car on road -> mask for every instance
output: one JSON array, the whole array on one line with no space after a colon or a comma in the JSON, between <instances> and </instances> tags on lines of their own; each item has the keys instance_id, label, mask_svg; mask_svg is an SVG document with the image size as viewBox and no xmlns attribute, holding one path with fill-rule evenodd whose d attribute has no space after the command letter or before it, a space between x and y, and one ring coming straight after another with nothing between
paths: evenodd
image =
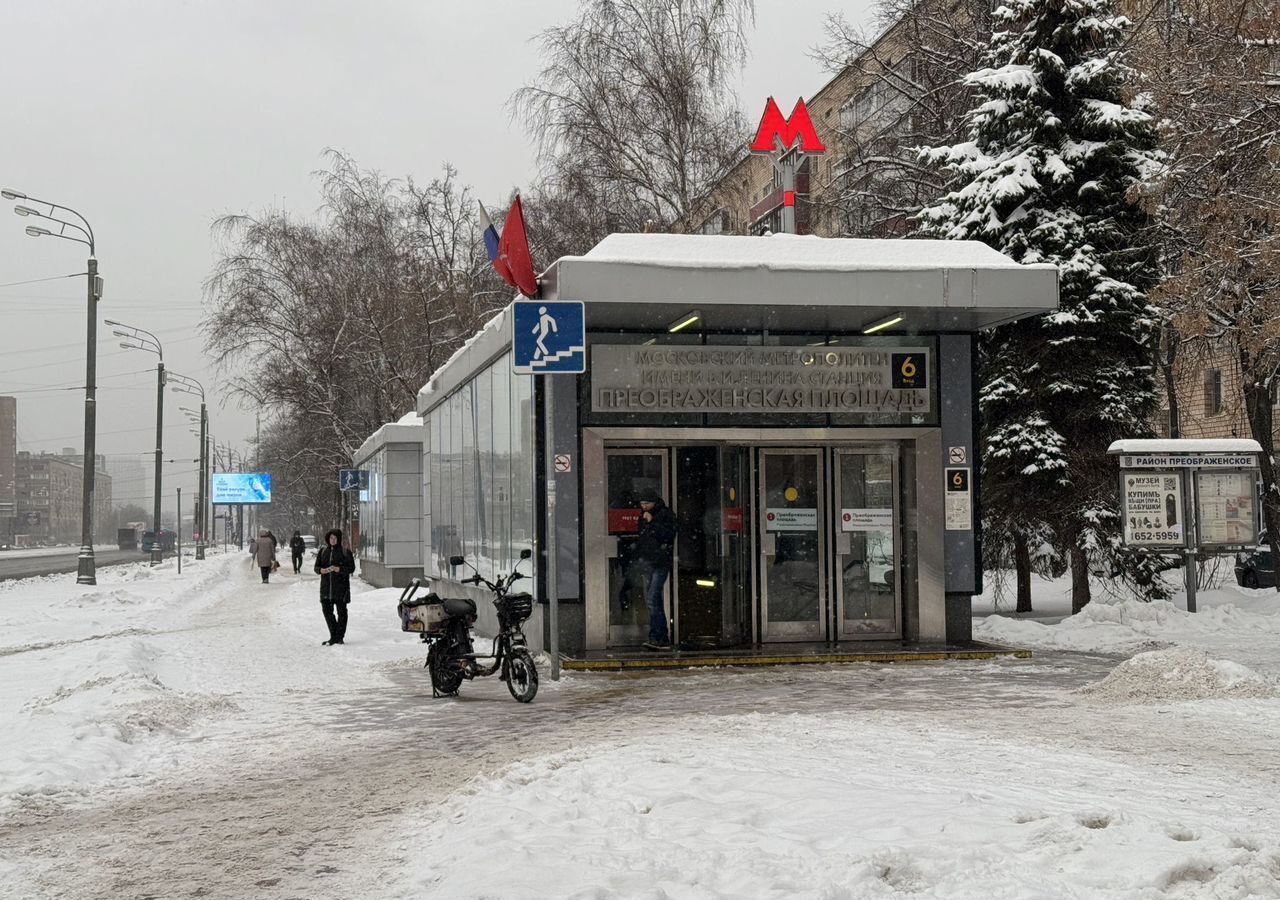
<instances>
[{"instance_id":1,"label":"car on road","mask_svg":"<svg viewBox=\"0 0 1280 900\"><path fill-rule=\"evenodd\" d=\"M305 534L301 536L306 549L315 549L318 545L317 538L313 535Z\"/></svg>"},{"instance_id":2,"label":"car on road","mask_svg":"<svg viewBox=\"0 0 1280 900\"><path fill-rule=\"evenodd\" d=\"M1273 556L1270 549L1263 545L1236 554L1235 573L1238 584L1246 588L1274 588L1276 584L1276 572Z\"/></svg>"}]
</instances>

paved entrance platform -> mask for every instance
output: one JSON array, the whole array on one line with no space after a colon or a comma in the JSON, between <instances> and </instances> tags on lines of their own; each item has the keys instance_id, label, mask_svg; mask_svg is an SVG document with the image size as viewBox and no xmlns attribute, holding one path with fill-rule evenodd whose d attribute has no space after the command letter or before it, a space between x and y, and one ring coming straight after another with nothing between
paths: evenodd
<instances>
[{"instance_id":1,"label":"paved entrance platform","mask_svg":"<svg viewBox=\"0 0 1280 900\"><path fill-rule=\"evenodd\" d=\"M977 642L950 644L925 644L896 641L878 641L838 645L822 643L778 645L729 649L674 650L663 652L646 651L641 648L627 648L605 651L590 651L561 656L563 669L581 671L613 671L645 669L745 666L764 666L866 662L892 663L949 660L987 660L999 657L1031 658L1030 650Z\"/></svg>"}]
</instances>

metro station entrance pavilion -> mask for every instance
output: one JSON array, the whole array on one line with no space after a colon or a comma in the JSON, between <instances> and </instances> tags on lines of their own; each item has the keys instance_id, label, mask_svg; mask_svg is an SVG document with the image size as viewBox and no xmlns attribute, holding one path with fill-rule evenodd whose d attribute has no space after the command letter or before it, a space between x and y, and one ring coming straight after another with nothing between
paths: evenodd
<instances>
[{"instance_id":1,"label":"metro station entrance pavilion","mask_svg":"<svg viewBox=\"0 0 1280 900\"><path fill-rule=\"evenodd\" d=\"M500 314L421 391L418 406L426 421L426 535L445 546L424 549L427 575L449 580L462 576L432 563L458 551L498 570L524 546L555 553L554 586L541 559L535 597L559 601L560 647L570 652L638 649L650 629L644 591L650 564L636 551L641 496L657 495L671 508L678 526L665 598L674 645L685 650L877 641L956 642L970 638L970 597L981 590L975 341L982 329L1057 308L1057 273L1053 266L1021 266L981 244L968 242L663 235L611 235L585 256L559 259L543 276L543 299L585 303L587 371L582 375L512 375L512 310ZM512 519L528 508L527 526L500 526Z\"/></svg>"}]
</instances>

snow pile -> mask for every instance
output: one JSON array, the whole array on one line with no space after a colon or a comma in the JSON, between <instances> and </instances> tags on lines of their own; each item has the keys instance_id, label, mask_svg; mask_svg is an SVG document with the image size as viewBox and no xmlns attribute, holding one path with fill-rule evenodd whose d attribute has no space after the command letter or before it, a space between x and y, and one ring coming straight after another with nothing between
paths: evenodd
<instances>
[{"instance_id":1,"label":"snow pile","mask_svg":"<svg viewBox=\"0 0 1280 900\"><path fill-rule=\"evenodd\" d=\"M206 604L219 586L228 591L228 568L240 559L217 556L204 563L188 562L179 577L173 559L151 569L145 562L99 569L97 586L78 585L73 574L4 581L0 615L0 719L5 723L5 739L0 742L0 806L73 792L85 792L110 775L141 772L169 746L167 739L186 733L197 723L234 712L236 705L224 696L204 691L197 673L174 657L172 644L191 642L183 633L195 612Z\"/></svg>"},{"instance_id":2,"label":"snow pile","mask_svg":"<svg viewBox=\"0 0 1280 900\"><path fill-rule=\"evenodd\" d=\"M1105 679L1081 689L1080 693L1097 702L1120 705L1214 699L1264 699L1276 697L1280 692L1266 679L1247 667L1228 660L1214 659L1202 651L1191 648L1175 648L1141 653L1120 664Z\"/></svg>"},{"instance_id":3,"label":"snow pile","mask_svg":"<svg viewBox=\"0 0 1280 900\"><path fill-rule=\"evenodd\" d=\"M974 620L974 637L979 640L1026 647L1084 652L1127 654L1175 645L1200 647L1220 656L1236 658L1239 648L1249 651L1249 665L1255 665L1254 659L1280 664L1280 602L1272 594L1267 607L1259 603L1254 611L1232 603L1205 606L1191 614L1167 601L1144 602L1130 599L1112 602L1096 598L1079 613L1053 625L994 616Z\"/></svg>"},{"instance_id":4,"label":"snow pile","mask_svg":"<svg viewBox=\"0 0 1280 900\"><path fill-rule=\"evenodd\" d=\"M407 813L403 842L431 851L416 854L415 896L562 898L873 898L912 895L949 898L1040 897L1126 898L1280 896L1280 835L1262 807L1251 821L1249 786L1214 779L1214 773L1178 773L1177 781L1128 757L1025 744L932 724L864 715L784 716L757 714L707 718L686 730L639 732L631 740L598 744L517 764L496 778L479 780L441 805Z\"/></svg>"},{"instance_id":5,"label":"snow pile","mask_svg":"<svg viewBox=\"0 0 1280 900\"><path fill-rule=\"evenodd\" d=\"M71 653L59 646L24 651L19 660L4 660L10 665L22 664L43 676L18 709L6 709L6 740L0 754L0 784L7 786L0 803L35 795L51 795L95 781L104 772L131 768L159 749L150 738L181 733L201 719L235 710L234 704L224 698L185 693L168 685L159 673L160 649L147 638L114 636L104 640L85 641Z\"/></svg>"}]
</instances>

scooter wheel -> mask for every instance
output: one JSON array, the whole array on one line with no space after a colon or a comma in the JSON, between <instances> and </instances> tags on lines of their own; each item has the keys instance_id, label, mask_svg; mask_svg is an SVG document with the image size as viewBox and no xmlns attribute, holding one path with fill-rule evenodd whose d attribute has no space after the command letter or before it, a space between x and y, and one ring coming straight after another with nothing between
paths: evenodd
<instances>
[{"instance_id":1,"label":"scooter wheel","mask_svg":"<svg viewBox=\"0 0 1280 900\"><path fill-rule=\"evenodd\" d=\"M438 642L431 646L428 652L426 667L430 674L433 690L436 696L447 696L456 695L461 685L462 675L449 667L448 653L444 650L442 643Z\"/></svg>"},{"instance_id":2,"label":"scooter wheel","mask_svg":"<svg viewBox=\"0 0 1280 900\"><path fill-rule=\"evenodd\" d=\"M530 703L534 698L538 689L538 675L532 656L526 649L517 647L511 650L504 666L506 683L513 698L521 703Z\"/></svg>"}]
</instances>

